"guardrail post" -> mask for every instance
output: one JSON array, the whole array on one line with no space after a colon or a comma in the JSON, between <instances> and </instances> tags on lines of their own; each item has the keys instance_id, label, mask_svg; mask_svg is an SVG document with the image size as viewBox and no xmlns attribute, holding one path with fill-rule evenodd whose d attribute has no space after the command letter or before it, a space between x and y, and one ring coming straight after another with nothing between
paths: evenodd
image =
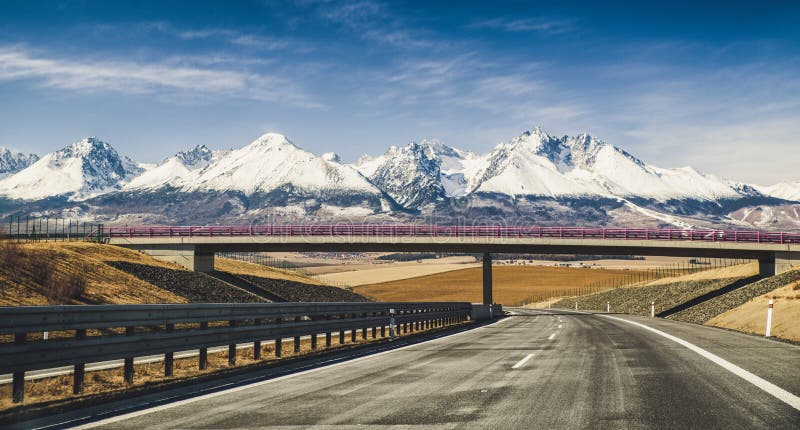
<instances>
[{"instance_id":1,"label":"guardrail post","mask_svg":"<svg viewBox=\"0 0 800 430\"><path fill-rule=\"evenodd\" d=\"M340 328L339 331L339 344L341 345L345 344L345 330L342 328ZM347 316L345 315L342 315L339 317L343 319Z\"/></svg>"},{"instance_id":2,"label":"guardrail post","mask_svg":"<svg viewBox=\"0 0 800 430\"><path fill-rule=\"evenodd\" d=\"M326 332L325 335L325 346L326 348L330 348L332 343L332 336L331 332Z\"/></svg>"},{"instance_id":3,"label":"guardrail post","mask_svg":"<svg viewBox=\"0 0 800 430\"><path fill-rule=\"evenodd\" d=\"M73 394L79 394L84 391L85 369L85 363L75 363L73 371ZM86 338L86 329L77 329L75 335L75 339L81 340Z\"/></svg>"},{"instance_id":4,"label":"guardrail post","mask_svg":"<svg viewBox=\"0 0 800 430\"><path fill-rule=\"evenodd\" d=\"M282 355L282 337L278 336L275 340L275 357L281 357ZM279 325L280 324L282 323L282 318L278 316L275 320L275 323Z\"/></svg>"},{"instance_id":5,"label":"guardrail post","mask_svg":"<svg viewBox=\"0 0 800 430\"><path fill-rule=\"evenodd\" d=\"M199 370L206 370L208 366L208 357L207 355L208 351L205 347L199 349ZM200 323L200 330L207 330L209 325L205 321Z\"/></svg>"},{"instance_id":6,"label":"guardrail post","mask_svg":"<svg viewBox=\"0 0 800 430\"><path fill-rule=\"evenodd\" d=\"M256 339L253 343L253 356L254 360L259 360L261 357L261 348L262 350L261 341ZM261 319L256 319L254 322L255 325L261 325L263 324L263 320Z\"/></svg>"},{"instance_id":7,"label":"guardrail post","mask_svg":"<svg viewBox=\"0 0 800 430\"><path fill-rule=\"evenodd\" d=\"M299 353L300 351L300 343L301 341L300 336L295 336L294 339L294 353ZM298 316L297 315L294 319L295 322L300 322L302 317Z\"/></svg>"},{"instance_id":8,"label":"guardrail post","mask_svg":"<svg viewBox=\"0 0 800 430\"><path fill-rule=\"evenodd\" d=\"M12 403L21 403L24 399L24 386L25 382L24 379L25 371L20 371L12 373ZM16 333L14 336L14 343L19 345L25 343L26 337L26 333Z\"/></svg>"},{"instance_id":9,"label":"guardrail post","mask_svg":"<svg viewBox=\"0 0 800 430\"><path fill-rule=\"evenodd\" d=\"M174 353L170 351L165 353L164 364L164 373L165 377L173 377L174 359ZM166 333L170 333L174 332L174 324L168 323L165 328L166 329Z\"/></svg>"},{"instance_id":10,"label":"guardrail post","mask_svg":"<svg viewBox=\"0 0 800 430\"><path fill-rule=\"evenodd\" d=\"M228 344L228 366L235 366L236 362L236 352L237 354L236 347L237 347L236 343ZM236 327L238 322L232 319L229 323L229 327Z\"/></svg>"},{"instance_id":11,"label":"guardrail post","mask_svg":"<svg viewBox=\"0 0 800 430\"><path fill-rule=\"evenodd\" d=\"M355 343L357 340L357 328L352 328L351 331L351 342Z\"/></svg>"},{"instance_id":12,"label":"guardrail post","mask_svg":"<svg viewBox=\"0 0 800 430\"><path fill-rule=\"evenodd\" d=\"M311 348L312 350L316 350L317 348L317 340L318 334L316 333L312 333L311 336Z\"/></svg>"},{"instance_id":13,"label":"guardrail post","mask_svg":"<svg viewBox=\"0 0 800 430\"><path fill-rule=\"evenodd\" d=\"M377 336L377 328L378 327L374 326L372 328L372 337L374 340Z\"/></svg>"},{"instance_id":14,"label":"guardrail post","mask_svg":"<svg viewBox=\"0 0 800 430\"><path fill-rule=\"evenodd\" d=\"M395 336L395 309L389 309L389 316L390 314L389 324L390 340L394 340Z\"/></svg>"},{"instance_id":15,"label":"guardrail post","mask_svg":"<svg viewBox=\"0 0 800 430\"><path fill-rule=\"evenodd\" d=\"M127 384L133 384L134 368L134 357L124 357L124 379ZM135 332L135 327L130 326L125 328L125 336L133 336Z\"/></svg>"}]
</instances>

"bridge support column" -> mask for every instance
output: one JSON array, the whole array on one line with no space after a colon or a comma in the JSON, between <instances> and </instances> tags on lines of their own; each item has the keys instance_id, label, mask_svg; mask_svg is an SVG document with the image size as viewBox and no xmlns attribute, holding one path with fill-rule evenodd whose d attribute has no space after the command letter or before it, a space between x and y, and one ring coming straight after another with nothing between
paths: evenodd
<instances>
[{"instance_id":1,"label":"bridge support column","mask_svg":"<svg viewBox=\"0 0 800 430\"><path fill-rule=\"evenodd\" d=\"M209 272L214 270L214 252L204 252L199 250L193 245L172 245L174 246L152 247L137 247L138 250L145 253L158 260L175 263L191 271L204 272Z\"/></svg>"},{"instance_id":2,"label":"bridge support column","mask_svg":"<svg viewBox=\"0 0 800 430\"><path fill-rule=\"evenodd\" d=\"M759 260L759 273L762 275L771 276L778 275L800 266L800 252L775 252L772 258Z\"/></svg>"},{"instance_id":3,"label":"bridge support column","mask_svg":"<svg viewBox=\"0 0 800 430\"><path fill-rule=\"evenodd\" d=\"M490 253L487 252L483 254L483 304L492 304L493 300L492 295L492 261Z\"/></svg>"}]
</instances>

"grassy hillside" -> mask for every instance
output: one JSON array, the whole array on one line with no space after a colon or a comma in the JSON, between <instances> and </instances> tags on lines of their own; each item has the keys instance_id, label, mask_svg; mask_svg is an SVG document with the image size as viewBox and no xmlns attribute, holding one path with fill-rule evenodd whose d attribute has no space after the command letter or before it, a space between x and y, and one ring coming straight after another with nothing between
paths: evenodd
<instances>
[{"instance_id":1,"label":"grassy hillside","mask_svg":"<svg viewBox=\"0 0 800 430\"><path fill-rule=\"evenodd\" d=\"M159 261L141 253L115 246L82 242L59 242L19 243L0 241L0 305L7 306L60 304L126 304L212 302L265 302L265 298L209 275L188 271L176 265ZM364 299L346 291L341 295L312 278L259 265L217 258L216 265L220 273L255 277L263 286L277 285L285 292L294 292L294 286L303 291L303 297L310 301Z\"/></svg>"},{"instance_id":2,"label":"grassy hillside","mask_svg":"<svg viewBox=\"0 0 800 430\"><path fill-rule=\"evenodd\" d=\"M530 266L495 266L493 270L493 296L495 302L509 305L513 305L528 301L531 297L551 293L558 293L568 289L589 284L593 282L619 278L637 272L624 270ZM357 286L352 289L356 292L379 301L461 301L478 302L482 301L482 268L469 268L430 275L382 283Z\"/></svg>"},{"instance_id":3,"label":"grassy hillside","mask_svg":"<svg viewBox=\"0 0 800 430\"><path fill-rule=\"evenodd\" d=\"M775 303L772 331L773 336L800 342L800 269L792 270L783 274L758 280L752 278L753 264L709 271L692 279L685 277L659 280L648 285L614 289L604 292L559 300L552 307L572 309L577 301L580 310L605 310L606 303L610 302L612 311L649 316L651 300L656 303L656 313L674 320L714 326L758 334L765 332L767 300L772 299ZM732 276L736 277L713 278L714 276Z\"/></svg>"}]
</instances>

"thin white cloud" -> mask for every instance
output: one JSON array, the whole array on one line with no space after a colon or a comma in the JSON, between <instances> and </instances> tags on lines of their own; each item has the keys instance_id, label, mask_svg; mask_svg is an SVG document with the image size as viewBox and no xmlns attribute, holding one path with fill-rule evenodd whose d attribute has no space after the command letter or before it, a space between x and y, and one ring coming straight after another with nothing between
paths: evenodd
<instances>
[{"instance_id":1,"label":"thin white cloud","mask_svg":"<svg viewBox=\"0 0 800 430\"><path fill-rule=\"evenodd\" d=\"M475 23L469 26L472 28L477 28L496 29L511 32L535 32L554 35L555 34L561 34L575 31L577 29L575 20L569 19L520 18L496 18Z\"/></svg>"},{"instance_id":2,"label":"thin white cloud","mask_svg":"<svg viewBox=\"0 0 800 430\"><path fill-rule=\"evenodd\" d=\"M308 107L321 106L294 83L282 77L262 74L242 70L176 65L171 61L153 62L138 62L90 58L74 60L36 55L24 47L0 47L0 80L11 80L28 79L36 81L43 87L85 92L111 91L132 94L160 93L166 91L181 93L190 93L195 96L248 98L293 104Z\"/></svg>"}]
</instances>

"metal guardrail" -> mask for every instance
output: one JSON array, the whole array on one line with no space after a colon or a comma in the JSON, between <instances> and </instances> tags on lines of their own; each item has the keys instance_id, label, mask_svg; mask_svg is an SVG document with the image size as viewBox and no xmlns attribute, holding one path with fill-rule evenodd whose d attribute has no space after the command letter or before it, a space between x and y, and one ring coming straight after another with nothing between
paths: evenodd
<instances>
[{"instance_id":1,"label":"metal guardrail","mask_svg":"<svg viewBox=\"0 0 800 430\"><path fill-rule=\"evenodd\" d=\"M404 332L459 323L471 317L472 304L457 302L412 303L288 303L242 304L137 305L55 306L31 307L0 307L0 335L14 335L14 342L0 343L0 373L13 373L12 397L14 402L22 401L24 394L24 372L74 364L73 392L77 394L83 391L85 363L124 358L124 373L126 382L133 382L133 357L165 353L165 376L172 376L174 352L199 349L199 366L201 370L207 368L207 347L229 345L229 364L235 364L237 344L253 342L255 359L260 358L261 340L275 340L276 355L280 356L282 339L294 337L294 350L299 352L301 336L311 335L311 348L316 349L318 335L325 333L325 347L331 347L331 333L338 332L340 344L345 342L345 331L350 330L354 342L358 329L365 338L370 327L374 338L378 329L384 338L391 321ZM27 341L27 333L60 332L74 330L74 337ZM109 334L87 335L87 330L100 330L124 328L124 334L108 330Z\"/></svg>"},{"instance_id":2,"label":"metal guardrail","mask_svg":"<svg viewBox=\"0 0 800 430\"><path fill-rule=\"evenodd\" d=\"M424 225L365 225L334 224L330 225L199 226L153 226L103 227L103 236L114 238L207 237L270 236L333 236L338 237L361 236L396 237L473 237L526 238L590 239L690 241L781 244L793 244L800 243L800 234L796 233L758 231L659 229L598 228L571 227L499 226L446 226Z\"/></svg>"}]
</instances>

